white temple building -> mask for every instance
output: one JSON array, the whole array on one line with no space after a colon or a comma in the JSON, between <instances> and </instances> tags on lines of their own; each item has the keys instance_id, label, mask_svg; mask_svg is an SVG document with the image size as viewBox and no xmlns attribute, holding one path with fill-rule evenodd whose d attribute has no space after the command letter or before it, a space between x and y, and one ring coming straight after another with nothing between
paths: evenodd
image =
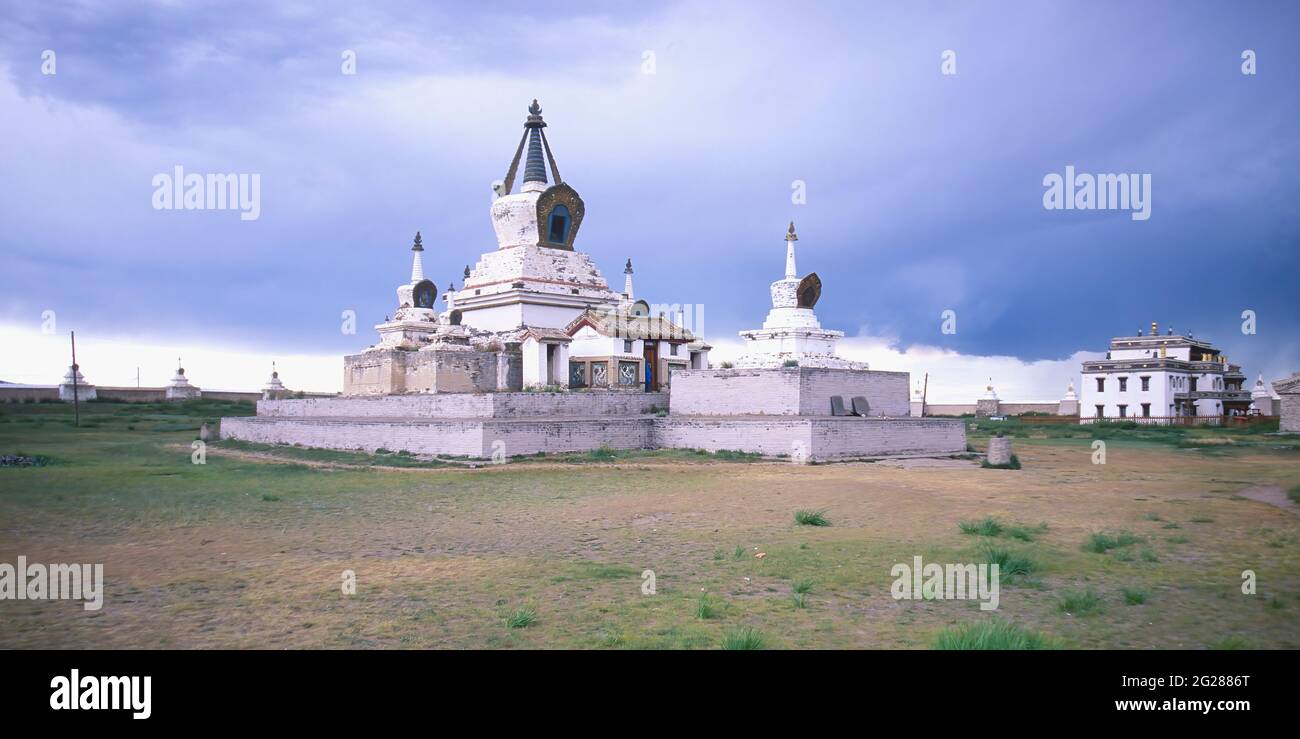
<instances>
[{"instance_id":1,"label":"white temple building","mask_svg":"<svg viewBox=\"0 0 1300 739\"><path fill-rule=\"evenodd\" d=\"M1081 419L1172 418L1176 417L1246 415L1252 403L1251 392L1243 388L1245 377L1238 365L1230 364L1227 357L1207 341L1187 335L1176 335L1171 327L1162 337L1157 323L1152 321L1150 334L1112 338L1105 360L1085 361L1082 367L1083 381L1079 402Z\"/></svg>"},{"instance_id":2,"label":"white temple building","mask_svg":"<svg viewBox=\"0 0 1300 739\"><path fill-rule=\"evenodd\" d=\"M791 366L867 370L868 364L845 359L836 355L835 345L844 334L840 331L823 329L813 310L821 294L821 281L815 271L802 278L798 278L794 245L798 238L792 221L786 235L786 260L784 277L772 283L770 289L772 307L761 329L743 331L739 333L747 342L744 353L734 362L736 368L767 368Z\"/></svg>"},{"instance_id":3,"label":"white temple building","mask_svg":"<svg viewBox=\"0 0 1300 739\"><path fill-rule=\"evenodd\" d=\"M800 461L964 454L967 445L963 421L909 417L907 372L878 372L834 354L841 332L822 329L813 310L822 289L817 274L797 278L793 223L787 235L786 275L771 285L772 308L762 328L741 333L750 343L741 367L710 368L708 343L688 329L684 309L657 309L634 293L632 262L625 260L623 292L614 292L590 257L573 248L586 212L582 198L560 175L545 133L540 106L533 100L520 142L490 209L497 246L465 270L460 288L448 283L443 311L436 311L437 287L426 276L422 236L414 236L410 276L396 288L397 311L377 326L378 342L344 359L344 393L334 398L280 398L274 373L254 416L224 418L220 427L223 438L339 449L391 450L482 459L589 450L674 448L710 451L737 450ZM522 160L522 186L514 191Z\"/></svg>"},{"instance_id":4,"label":"white temple building","mask_svg":"<svg viewBox=\"0 0 1300 739\"><path fill-rule=\"evenodd\" d=\"M410 280L396 288L398 307L391 319L375 326L381 340L361 354L345 357L344 395L501 391L531 388L604 388L653 391L668 387L673 369L707 365L708 344L666 316L650 316L650 304L633 299L631 261L626 262L624 293L614 292L589 256L573 248L585 215L585 205L577 190L562 180L547 139L541 107L533 100L521 140L489 211L498 246L465 271L460 289L449 283L442 314L435 311L437 287L424 276L422 235L415 235ZM521 160L525 163L519 192L513 191Z\"/></svg>"}]
</instances>

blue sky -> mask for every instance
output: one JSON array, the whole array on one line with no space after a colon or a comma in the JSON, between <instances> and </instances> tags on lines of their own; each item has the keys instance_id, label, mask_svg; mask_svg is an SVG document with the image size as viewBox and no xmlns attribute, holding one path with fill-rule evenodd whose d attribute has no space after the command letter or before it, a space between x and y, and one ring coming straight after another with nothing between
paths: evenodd
<instances>
[{"instance_id":1,"label":"blue sky","mask_svg":"<svg viewBox=\"0 0 1300 739\"><path fill-rule=\"evenodd\" d=\"M559 168L589 208L577 243L618 287L625 258L635 261L638 295L653 302L705 304L707 334L716 344L760 323L768 305L767 284L782 271L786 221L798 223L801 271L823 276L822 323L876 346L1066 364L1153 320L1214 339L1251 374L1277 378L1299 368L1300 186L1300 5L1289 3L445 3L4 3L0 12L0 323L36 329L43 310L57 310L59 329L157 345L228 347L254 357L295 354L337 358L373 341L371 326L393 310L393 289L407 274L412 233L424 232L426 270L440 287L495 244L488 218L490 183L506 173L531 98L541 99ZM1043 177L1069 164L1084 172L1151 173L1153 215L1143 223L1116 211L1048 211L1042 207ZM260 173L261 218L243 222L232 212L156 211L151 178L179 164L191 172ZM13 354L0 364L0 378L36 381ZM338 331L343 309L357 310L358 335ZM356 51L357 75L340 74L342 51ZM942 335L940 313L957 312L958 333ZM940 74L941 53L956 52L957 75ZM1241 312L1258 315L1258 334L1241 334ZM1245 49L1256 53L1258 74L1240 73ZM45 49L57 54L57 75L41 74ZM794 180L806 182L807 204L790 202ZM646 51L654 53L655 74L642 70Z\"/></svg>"}]
</instances>

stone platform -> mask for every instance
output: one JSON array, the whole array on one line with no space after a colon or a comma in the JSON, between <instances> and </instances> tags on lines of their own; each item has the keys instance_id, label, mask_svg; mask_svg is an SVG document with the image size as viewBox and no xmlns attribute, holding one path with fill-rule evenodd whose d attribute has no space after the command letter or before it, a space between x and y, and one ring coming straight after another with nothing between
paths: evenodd
<instances>
[{"instance_id":1,"label":"stone platform","mask_svg":"<svg viewBox=\"0 0 1300 739\"><path fill-rule=\"evenodd\" d=\"M631 449L671 448L742 451L814 461L905 456L939 456L962 453L966 447L964 424L959 420L840 417L817 414L684 415L660 416L655 413L669 406L667 393L608 392L500 393L325 398L259 401L257 416L222 419L222 437L253 442L372 452L378 449L433 455L479 458L590 451L600 448ZM799 372L786 372L785 377L798 378Z\"/></svg>"}]
</instances>

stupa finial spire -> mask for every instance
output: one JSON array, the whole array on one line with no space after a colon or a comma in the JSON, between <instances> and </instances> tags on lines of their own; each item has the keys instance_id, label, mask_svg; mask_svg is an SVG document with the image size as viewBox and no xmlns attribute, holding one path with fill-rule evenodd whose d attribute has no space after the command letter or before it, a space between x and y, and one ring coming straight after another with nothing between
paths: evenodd
<instances>
[{"instance_id":1,"label":"stupa finial spire","mask_svg":"<svg viewBox=\"0 0 1300 739\"><path fill-rule=\"evenodd\" d=\"M413 259L410 282L413 284L420 282L425 279L422 262L422 255L423 249L421 234L417 230L412 248L413 255Z\"/></svg>"},{"instance_id":2,"label":"stupa finial spire","mask_svg":"<svg viewBox=\"0 0 1300 739\"><path fill-rule=\"evenodd\" d=\"M527 157L525 161L523 183L535 182L543 185L547 185L547 165L549 161L550 173L556 184L562 182L556 163L543 130L547 125L542 117L542 108L535 98L528 108L528 116L525 123L525 130L502 186L501 195L509 195L512 191L520 160L523 156L525 144L527 144Z\"/></svg>"},{"instance_id":3,"label":"stupa finial spire","mask_svg":"<svg viewBox=\"0 0 1300 739\"><path fill-rule=\"evenodd\" d=\"M797 272L794 248L794 244L798 239L795 231L794 222L791 221L785 238L787 243L787 249L785 275L786 279L792 279L797 276Z\"/></svg>"}]
</instances>

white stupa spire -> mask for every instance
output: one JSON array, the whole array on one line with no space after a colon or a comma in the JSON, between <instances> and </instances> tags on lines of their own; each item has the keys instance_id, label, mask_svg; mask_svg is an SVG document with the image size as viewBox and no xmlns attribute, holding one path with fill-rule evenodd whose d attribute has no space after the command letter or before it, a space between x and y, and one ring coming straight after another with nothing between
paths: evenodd
<instances>
[{"instance_id":1,"label":"white stupa spire","mask_svg":"<svg viewBox=\"0 0 1300 739\"><path fill-rule=\"evenodd\" d=\"M417 231L412 248L413 254L413 260L410 283L414 284L423 281L425 278L423 269L422 258L423 247L421 241L421 233Z\"/></svg>"},{"instance_id":2,"label":"white stupa spire","mask_svg":"<svg viewBox=\"0 0 1300 739\"><path fill-rule=\"evenodd\" d=\"M793 221L791 221L788 232L786 236L787 248L785 275L785 279L792 279L797 277L796 259L795 257L794 244L798 239L795 230Z\"/></svg>"},{"instance_id":3,"label":"white stupa spire","mask_svg":"<svg viewBox=\"0 0 1300 739\"><path fill-rule=\"evenodd\" d=\"M633 270L630 258L626 262L624 273L625 275L625 284L623 292L626 300L630 302L634 300L633 283Z\"/></svg>"}]
</instances>

